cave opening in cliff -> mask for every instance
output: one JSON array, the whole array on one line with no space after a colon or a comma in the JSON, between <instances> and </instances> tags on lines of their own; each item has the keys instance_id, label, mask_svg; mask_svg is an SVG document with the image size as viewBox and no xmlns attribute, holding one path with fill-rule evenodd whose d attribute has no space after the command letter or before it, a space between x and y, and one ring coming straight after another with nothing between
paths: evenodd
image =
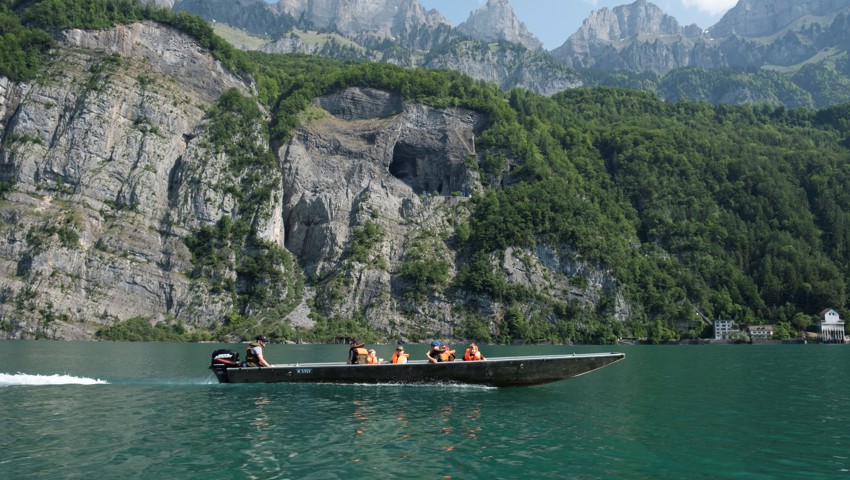
<instances>
[{"instance_id":1,"label":"cave opening in cliff","mask_svg":"<svg viewBox=\"0 0 850 480\"><path fill-rule=\"evenodd\" d=\"M439 151L425 146L401 142L397 142L393 149L393 157L389 167L389 173L409 186L418 195L424 194L445 195L455 190L462 191L460 180L455 181L453 176L456 169L445 155Z\"/></svg>"},{"instance_id":2,"label":"cave opening in cliff","mask_svg":"<svg viewBox=\"0 0 850 480\"><path fill-rule=\"evenodd\" d=\"M420 159L424 157L425 153L419 148L403 143L396 143L393 150L393 159L389 166L389 170L390 174L412 187L416 193L422 193L418 179L419 175L419 167Z\"/></svg>"}]
</instances>

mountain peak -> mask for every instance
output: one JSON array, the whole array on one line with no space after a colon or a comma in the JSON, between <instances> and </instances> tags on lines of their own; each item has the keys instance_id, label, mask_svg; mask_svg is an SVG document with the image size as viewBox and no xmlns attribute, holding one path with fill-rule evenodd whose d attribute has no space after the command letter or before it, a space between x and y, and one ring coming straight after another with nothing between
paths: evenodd
<instances>
[{"instance_id":1,"label":"mountain peak","mask_svg":"<svg viewBox=\"0 0 850 480\"><path fill-rule=\"evenodd\" d=\"M525 24L518 19L511 6L509 0L488 0L486 4L471 14L466 21L458 25L457 29L470 37L489 42L502 40L523 45L530 50L541 50L543 46L541 41L529 31Z\"/></svg>"},{"instance_id":2,"label":"mountain peak","mask_svg":"<svg viewBox=\"0 0 850 480\"><path fill-rule=\"evenodd\" d=\"M612 9L604 8L592 12L576 33L569 37L564 44L551 52L553 57L569 66L586 68L627 69L661 72L689 65L691 60L667 45L693 45L693 39L701 35L702 31L697 26L682 27L675 18L664 13L658 6L645 0L638 0L630 4L618 6ZM659 55L662 50L668 52Z\"/></svg>"},{"instance_id":3,"label":"mountain peak","mask_svg":"<svg viewBox=\"0 0 850 480\"><path fill-rule=\"evenodd\" d=\"M658 6L645 0L637 0L631 4L618 6L611 10L604 8L592 12L579 29L572 37L615 42L637 37L641 35L677 35L682 34L683 30L675 18L664 13Z\"/></svg>"},{"instance_id":4,"label":"mountain peak","mask_svg":"<svg viewBox=\"0 0 850 480\"><path fill-rule=\"evenodd\" d=\"M734 35L751 38L772 35L807 17L831 17L844 11L850 11L850 3L846 0L739 0L737 4L724 15L719 22L710 29L711 36L715 38L723 38Z\"/></svg>"},{"instance_id":5,"label":"mountain peak","mask_svg":"<svg viewBox=\"0 0 850 480\"><path fill-rule=\"evenodd\" d=\"M419 26L435 27L441 24L450 25L449 21L434 10L426 12L417 0L278 0L278 10L297 19L304 19L314 28L318 30L332 28L346 36L356 36L364 33L381 38L393 38L403 31Z\"/></svg>"}]
</instances>

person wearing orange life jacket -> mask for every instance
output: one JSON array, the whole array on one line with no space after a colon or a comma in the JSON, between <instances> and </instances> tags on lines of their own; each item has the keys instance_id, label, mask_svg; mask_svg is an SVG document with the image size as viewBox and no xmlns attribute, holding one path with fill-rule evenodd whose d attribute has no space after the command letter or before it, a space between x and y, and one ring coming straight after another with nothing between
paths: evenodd
<instances>
[{"instance_id":1,"label":"person wearing orange life jacket","mask_svg":"<svg viewBox=\"0 0 850 480\"><path fill-rule=\"evenodd\" d=\"M402 345L398 345L396 349L391 358L390 363L396 364L401 363L407 363L409 355L410 354L404 353L404 348Z\"/></svg>"},{"instance_id":2,"label":"person wearing orange life jacket","mask_svg":"<svg viewBox=\"0 0 850 480\"><path fill-rule=\"evenodd\" d=\"M363 344L358 342L356 339L352 339L347 364L367 364L368 360L368 351Z\"/></svg>"},{"instance_id":3,"label":"person wearing orange life jacket","mask_svg":"<svg viewBox=\"0 0 850 480\"><path fill-rule=\"evenodd\" d=\"M466 350L462 358L464 361L487 360L483 355L478 348L477 343L476 345L473 341Z\"/></svg>"},{"instance_id":4,"label":"person wearing orange life jacket","mask_svg":"<svg viewBox=\"0 0 850 480\"><path fill-rule=\"evenodd\" d=\"M431 349L426 355L430 363L435 363L453 361L455 357L455 350L450 350L447 346L441 345L440 341L431 341Z\"/></svg>"},{"instance_id":5,"label":"person wearing orange life jacket","mask_svg":"<svg viewBox=\"0 0 850 480\"><path fill-rule=\"evenodd\" d=\"M440 362L448 362L456 360L455 352L457 351L450 349L448 345L444 345L440 354Z\"/></svg>"},{"instance_id":6,"label":"person wearing orange life jacket","mask_svg":"<svg viewBox=\"0 0 850 480\"><path fill-rule=\"evenodd\" d=\"M367 360L366 364L379 364L383 362L383 359L377 357L376 352L373 348L368 350Z\"/></svg>"}]
</instances>

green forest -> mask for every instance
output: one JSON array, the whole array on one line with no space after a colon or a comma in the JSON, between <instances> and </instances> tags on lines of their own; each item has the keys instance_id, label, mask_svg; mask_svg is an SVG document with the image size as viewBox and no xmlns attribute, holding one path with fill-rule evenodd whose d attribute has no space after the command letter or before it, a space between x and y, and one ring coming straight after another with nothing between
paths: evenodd
<instances>
[{"instance_id":1,"label":"green forest","mask_svg":"<svg viewBox=\"0 0 850 480\"><path fill-rule=\"evenodd\" d=\"M402 274L412 283L411 295L422 299L435 284L446 291L477 292L504 303L508 314L496 337L489 334L474 314L461 324L461 334L484 341L561 341L609 343L628 336L654 343L710 336L709 321L723 317L744 325L773 324L781 338L797 336L815 324L818 312L828 307L846 313L850 275L850 103L816 110L762 104L735 106L684 101L665 102L648 92L612 87L577 88L546 97L519 89L508 92L454 72L407 69L385 64L342 62L316 57L239 52L215 35L205 20L124 0L2 0L0 11L0 73L13 81L37 80L40 65L49 59L53 41L49 31L70 27L95 29L145 19L155 20L192 35L235 73L255 80L258 100L272 112L267 138L272 146L285 142L298 120L298 114L316 97L359 85L396 92L407 100L437 107L458 106L486 113L490 124L480 139L477 167L489 181L487 191L472 198L472 217L452 241L459 275L448 280L445 259L427 259L428 248L412 249ZM576 251L581 257L612 272L633 308L625 323L613 318L613 299L604 299L592 311L530 289L516 288L489 259L510 247L562 244ZM321 318L312 338L321 341L362 326L362 321ZM201 266L212 261L203 239L222 242L221 224L188 240ZM244 239L232 244L250 245L250 223L235 219ZM256 259L286 257L268 246ZM282 329L277 335L281 340L296 333ZM378 332L360 331L361 336L379 338ZM250 194L244 202L259 201Z\"/></svg>"}]
</instances>

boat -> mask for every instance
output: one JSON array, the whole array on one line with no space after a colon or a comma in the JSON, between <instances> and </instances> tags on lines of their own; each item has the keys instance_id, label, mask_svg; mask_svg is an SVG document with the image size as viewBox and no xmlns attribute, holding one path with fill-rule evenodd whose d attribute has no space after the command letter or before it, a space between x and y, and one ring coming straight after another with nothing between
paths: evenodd
<instances>
[{"instance_id":1,"label":"boat","mask_svg":"<svg viewBox=\"0 0 850 480\"><path fill-rule=\"evenodd\" d=\"M239 363L238 353L231 350L215 350L210 367L220 383L317 383L340 384L440 384L477 385L491 387L515 387L540 385L572 378L601 368L624 359L626 354L617 352L601 353L503 357L497 357L479 361L459 361L432 363L426 360L412 360L402 364L347 364L343 362L278 364L267 367L249 367Z\"/></svg>"}]
</instances>

